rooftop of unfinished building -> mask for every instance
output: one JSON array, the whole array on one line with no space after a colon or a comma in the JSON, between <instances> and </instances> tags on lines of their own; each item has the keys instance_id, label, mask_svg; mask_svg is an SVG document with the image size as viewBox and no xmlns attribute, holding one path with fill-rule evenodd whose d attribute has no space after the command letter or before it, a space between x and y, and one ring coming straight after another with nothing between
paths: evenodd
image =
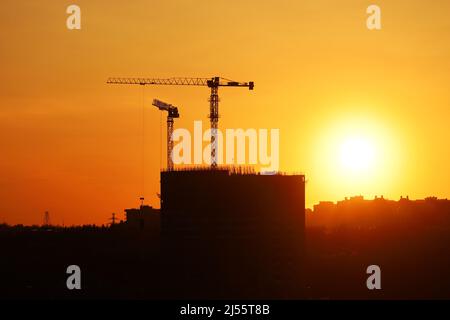
<instances>
[{"instance_id":1,"label":"rooftop of unfinished building","mask_svg":"<svg viewBox=\"0 0 450 320\"><path fill-rule=\"evenodd\" d=\"M217 173L231 175L247 175L270 176L305 176L305 174L301 172L293 172L271 171L257 171L254 167L246 166L219 166L214 168L210 166L190 166L188 167L177 167L171 170L163 169L160 171L166 173L172 172L201 173Z\"/></svg>"}]
</instances>

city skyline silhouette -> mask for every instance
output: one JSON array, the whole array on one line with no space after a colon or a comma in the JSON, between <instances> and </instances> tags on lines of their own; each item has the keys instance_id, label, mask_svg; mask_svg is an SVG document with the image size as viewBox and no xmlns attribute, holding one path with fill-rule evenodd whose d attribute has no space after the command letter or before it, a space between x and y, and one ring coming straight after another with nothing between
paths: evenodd
<instances>
[{"instance_id":1,"label":"city skyline silhouette","mask_svg":"<svg viewBox=\"0 0 450 320\"><path fill-rule=\"evenodd\" d=\"M450 1L380 0L369 3L359 0L287 0L188 2L180 0L136 0L131 3L78 0L71 4L42 0L38 3L6 0L0 13L0 66L0 241L1 263L0 299L30 299L245 300L450 299L450 146L450 44Z\"/></svg>"},{"instance_id":2,"label":"city skyline silhouette","mask_svg":"<svg viewBox=\"0 0 450 320\"><path fill-rule=\"evenodd\" d=\"M80 30L68 30L64 20L70 15L49 0L36 7L21 2L5 4L0 25L6 45L2 52L2 75L0 79L0 212L2 219L10 224L39 224L45 211L51 212L55 224L103 224L106 216L132 206L142 195L148 205L159 207L159 172L165 165L164 117L150 104L155 97L184 108L174 126L191 130L193 121L203 121L203 128L209 128L208 88L165 86L113 86L105 84L107 77L118 76L171 78L179 76L206 77L218 76L257 83L253 91L227 89L220 92L220 129L235 128L280 129L280 172L304 172L308 178L306 207L310 208L321 201L337 201L347 196L362 194L367 197L379 195L394 199L407 194L415 200L429 196L449 197L450 163L448 116L449 48L443 40L449 37L447 13L450 8L447 2L426 3L418 0L404 3L381 0L376 3L382 10L382 30L369 30L366 25L367 5L355 0L347 0L345 5L326 0L290 3L267 1L256 7L247 3L235 4L232 8L221 2L213 5L211 14L178 1L172 4L139 0L134 6L109 3L107 11L102 3L80 3L82 26ZM237 30L234 21L241 21L247 27ZM206 27L212 20L217 22L214 30ZM183 25L168 23L167 16ZM212 46L218 46L214 53L208 54Z\"/></svg>"}]
</instances>

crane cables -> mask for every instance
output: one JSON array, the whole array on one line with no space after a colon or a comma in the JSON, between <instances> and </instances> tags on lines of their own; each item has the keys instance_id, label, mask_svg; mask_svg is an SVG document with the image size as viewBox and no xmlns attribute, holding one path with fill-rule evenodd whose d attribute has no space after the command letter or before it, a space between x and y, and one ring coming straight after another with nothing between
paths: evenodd
<instances>
[{"instance_id":1,"label":"crane cables","mask_svg":"<svg viewBox=\"0 0 450 320\"><path fill-rule=\"evenodd\" d=\"M159 156L160 164L160 172L161 172L163 168L162 169L162 164L163 142L162 143L163 136L163 127L162 118L163 112L164 111L160 110L160 143L159 150L160 152Z\"/></svg>"},{"instance_id":2,"label":"crane cables","mask_svg":"<svg viewBox=\"0 0 450 320\"><path fill-rule=\"evenodd\" d=\"M145 86L142 86L142 138L142 143L141 158L142 156L141 163L141 180L142 178L141 185L141 199L144 199L145 189Z\"/></svg>"}]
</instances>

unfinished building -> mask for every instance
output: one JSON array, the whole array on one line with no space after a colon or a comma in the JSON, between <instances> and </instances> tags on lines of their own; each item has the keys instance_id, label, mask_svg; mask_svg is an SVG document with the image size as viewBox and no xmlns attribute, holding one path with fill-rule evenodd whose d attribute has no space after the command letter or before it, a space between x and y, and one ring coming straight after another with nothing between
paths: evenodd
<instances>
[{"instance_id":1,"label":"unfinished building","mask_svg":"<svg viewBox=\"0 0 450 320\"><path fill-rule=\"evenodd\" d=\"M292 298L292 291L299 290L304 249L305 205L305 175L264 175L228 169L196 169L186 170L165 171L161 173L161 233L164 253L166 254L168 267L174 267L170 281L175 281L191 293L194 285L198 290L198 297L215 295L217 297L241 296L282 297L284 293Z\"/></svg>"}]
</instances>

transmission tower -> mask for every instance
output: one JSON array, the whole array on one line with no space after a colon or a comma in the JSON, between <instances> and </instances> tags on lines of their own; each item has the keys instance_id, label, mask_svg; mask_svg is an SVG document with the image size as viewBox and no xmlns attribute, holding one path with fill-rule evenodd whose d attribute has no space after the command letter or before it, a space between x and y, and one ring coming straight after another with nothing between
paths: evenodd
<instances>
[{"instance_id":1,"label":"transmission tower","mask_svg":"<svg viewBox=\"0 0 450 320\"><path fill-rule=\"evenodd\" d=\"M43 221L43 226L49 226L50 224L50 216L48 211L45 211Z\"/></svg>"},{"instance_id":2,"label":"transmission tower","mask_svg":"<svg viewBox=\"0 0 450 320\"><path fill-rule=\"evenodd\" d=\"M112 213L112 217L110 218L111 222L111 225L115 225L116 221L116 218L115 213Z\"/></svg>"}]
</instances>

